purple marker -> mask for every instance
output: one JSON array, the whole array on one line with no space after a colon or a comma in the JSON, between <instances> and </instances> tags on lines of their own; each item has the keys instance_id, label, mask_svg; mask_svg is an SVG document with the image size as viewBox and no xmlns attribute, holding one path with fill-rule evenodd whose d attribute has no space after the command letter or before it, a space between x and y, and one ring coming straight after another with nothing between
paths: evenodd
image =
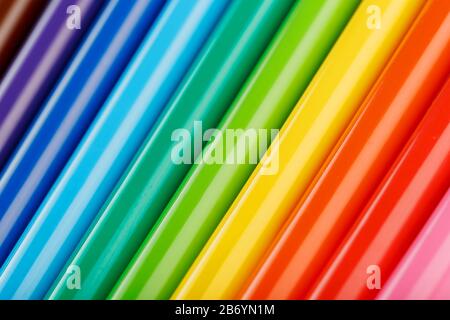
<instances>
[{"instance_id":1,"label":"purple marker","mask_svg":"<svg viewBox=\"0 0 450 320\"><path fill-rule=\"evenodd\" d=\"M30 123L38 111L43 101L46 97L71 56L81 38L86 32L91 22L102 5L104 1L94 0L60 0L51 2L39 20L35 28L19 53L0 84L0 170L1 170Z\"/></svg>"}]
</instances>

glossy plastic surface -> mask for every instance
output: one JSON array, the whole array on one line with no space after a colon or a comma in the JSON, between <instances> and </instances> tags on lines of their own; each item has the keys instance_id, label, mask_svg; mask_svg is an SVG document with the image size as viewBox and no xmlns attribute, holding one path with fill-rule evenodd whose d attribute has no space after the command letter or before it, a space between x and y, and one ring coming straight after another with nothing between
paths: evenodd
<instances>
[{"instance_id":1,"label":"glossy plastic surface","mask_svg":"<svg viewBox=\"0 0 450 320\"><path fill-rule=\"evenodd\" d=\"M145 0L136 2L111 0L101 13L49 97L43 106L42 110L5 168L0 180L0 265L2 264L43 200L107 97L142 40L163 4L163 0Z\"/></svg>"},{"instance_id":2,"label":"glossy plastic surface","mask_svg":"<svg viewBox=\"0 0 450 320\"><path fill-rule=\"evenodd\" d=\"M42 298L56 278L78 243L135 154L173 93L229 1L225 0L173 0L166 4L154 27L150 31L100 112L96 118L22 237L9 257L0 279L0 297L14 299Z\"/></svg>"},{"instance_id":3,"label":"glossy plastic surface","mask_svg":"<svg viewBox=\"0 0 450 320\"><path fill-rule=\"evenodd\" d=\"M437 98L367 206L347 236L340 248L330 260L323 273L307 297L315 299L374 299L385 283L448 189L450 180L450 97L448 88ZM450 30L450 19L446 19L447 30Z\"/></svg>"},{"instance_id":4,"label":"glossy plastic surface","mask_svg":"<svg viewBox=\"0 0 450 320\"><path fill-rule=\"evenodd\" d=\"M104 2L103 0L63 0L50 2L37 24L0 83L0 170L5 164L36 114L72 55L82 37L89 29L90 24ZM69 16L66 9L71 6L78 6L82 14L80 29L71 29L66 26Z\"/></svg>"},{"instance_id":5,"label":"glossy plastic surface","mask_svg":"<svg viewBox=\"0 0 450 320\"><path fill-rule=\"evenodd\" d=\"M236 140L228 141L226 135L222 135L210 144L203 153L203 162L193 167L165 210L162 216L145 241L113 293L112 298L139 299L165 299L169 298L196 257L255 167L250 161L239 163L235 158L225 163L213 160L223 147L227 145L227 157L237 152L242 157L248 158L250 151L254 152L258 147L258 139L251 139L246 148L240 148ZM299 2L293 9L257 68L222 121L220 129L263 129L268 130L280 128L326 56L360 1L346 1L305 0ZM263 154L266 148L259 148L259 155Z\"/></svg>"},{"instance_id":6,"label":"glossy plastic surface","mask_svg":"<svg viewBox=\"0 0 450 320\"><path fill-rule=\"evenodd\" d=\"M182 85L172 99L165 113L155 126L145 145L128 171L124 180L104 208L98 221L69 265L78 265L83 271L83 287L79 290L69 290L65 283L71 272L63 274L50 297L52 299L104 299L108 295L180 183L193 162L199 146L185 139L182 146L188 146L193 155L189 157L189 163L175 163L172 158L173 149L179 148L180 142L172 139L172 133L185 128L192 139L199 135L197 122L201 122L202 131L215 127L229 106L253 68L294 1L288 0L250 0L252 1L234 1L203 49Z\"/></svg>"},{"instance_id":7,"label":"glossy plastic surface","mask_svg":"<svg viewBox=\"0 0 450 320\"><path fill-rule=\"evenodd\" d=\"M444 3L438 0L429 2L424 8L362 106L341 140L290 217L288 222L278 234L278 238L272 246L242 297L250 299L296 299L304 297L319 275L330 257L337 248L408 140L444 83L450 71L450 38L446 36Z\"/></svg>"}]
</instances>

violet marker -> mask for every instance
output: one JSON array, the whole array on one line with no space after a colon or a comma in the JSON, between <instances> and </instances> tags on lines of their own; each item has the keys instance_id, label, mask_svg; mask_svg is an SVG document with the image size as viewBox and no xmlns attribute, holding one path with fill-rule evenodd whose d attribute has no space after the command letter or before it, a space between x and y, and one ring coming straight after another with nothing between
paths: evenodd
<instances>
[{"instance_id":1,"label":"violet marker","mask_svg":"<svg viewBox=\"0 0 450 320\"><path fill-rule=\"evenodd\" d=\"M61 0L52 1L44 12L24 46L19 53L0 84L0 170L1 170L30 123L38 111L41 104L48 94L80 40L103 3L103 0Z\"/></svg>"}]
</instances>

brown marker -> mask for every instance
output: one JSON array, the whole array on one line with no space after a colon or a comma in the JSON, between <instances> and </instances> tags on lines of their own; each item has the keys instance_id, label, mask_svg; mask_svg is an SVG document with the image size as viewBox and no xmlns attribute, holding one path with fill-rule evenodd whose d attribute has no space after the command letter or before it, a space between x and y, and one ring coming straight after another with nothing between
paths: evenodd
<instances>
[{"instance_id":1,"label":"brown marker","mask_svg":"<svg viewBox=\"0 0 450 320\"><path fill-rule=\"evenodd\" d=\"M11 61L30 31L40 14L48 3L48 0L0 0L0 80Z\"/></svg>"}]
</instances>

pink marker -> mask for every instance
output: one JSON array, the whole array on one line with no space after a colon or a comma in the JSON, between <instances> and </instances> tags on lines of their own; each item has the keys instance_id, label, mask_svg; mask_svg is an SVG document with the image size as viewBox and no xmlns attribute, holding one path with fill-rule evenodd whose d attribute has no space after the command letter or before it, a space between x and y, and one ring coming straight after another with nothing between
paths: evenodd
<instances>
[{"instance_id":1,"label":"pink marker","mask_svg":"<svg viewBox=\"0 0 450 320\"><path fill-rule=\"evenodd\" d=\"M376 299L383 300L393 299L398 300L427 300L450 299L450 188L437 208L408 251Z\"/></svg>"}]
</instances>

